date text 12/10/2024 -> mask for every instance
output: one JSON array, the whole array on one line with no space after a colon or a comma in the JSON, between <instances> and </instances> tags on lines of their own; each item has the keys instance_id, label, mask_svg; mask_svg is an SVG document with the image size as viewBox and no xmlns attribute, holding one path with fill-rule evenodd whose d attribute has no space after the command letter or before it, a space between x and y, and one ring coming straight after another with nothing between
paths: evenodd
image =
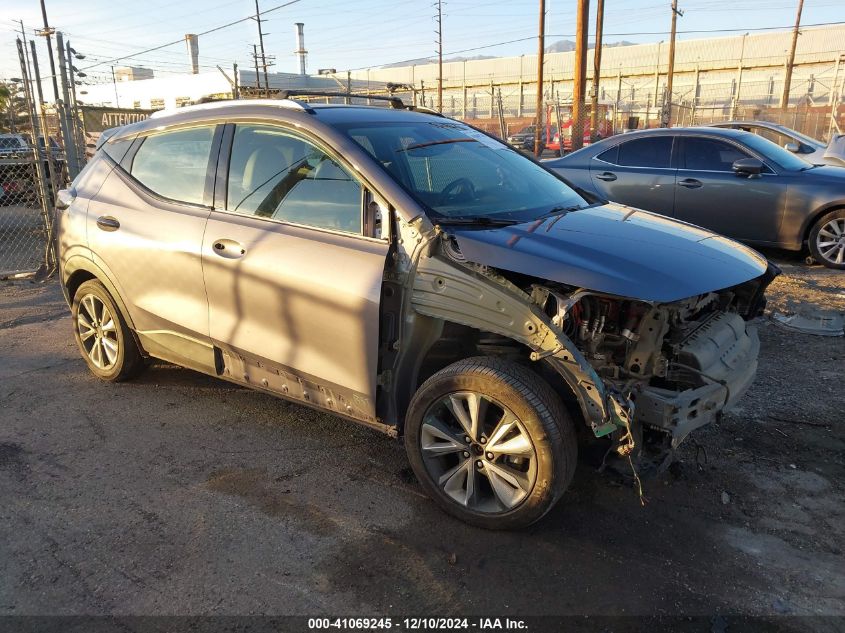
<instances>
[{"instance_id":1,"label":"date text 12/10/2024","mask_svg":"<svg viewBox=\"0 0 845 633\"><path fill-rule=\"evenodd\" d=\"M355 617L349 618L340 617L336 618L308 618L308 630L382 630L415 631L462 630L526 630L528 627L524 620L517 618L480 617L476 618L422 617L391 618L387 617L368 618L364 617Z\"/></svg>"}]
</instances>

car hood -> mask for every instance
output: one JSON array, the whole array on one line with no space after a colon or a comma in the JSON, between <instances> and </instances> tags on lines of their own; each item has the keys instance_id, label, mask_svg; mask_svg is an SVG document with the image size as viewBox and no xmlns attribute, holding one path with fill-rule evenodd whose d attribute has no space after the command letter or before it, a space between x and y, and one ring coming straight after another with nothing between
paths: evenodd
<instances>
[{"instance_id":1,"label":"car hood","mask_svg":"<svg viewBox=\"0 0 845 633\"><path fill-rule=\"evenodd\" d=\"M561 216L495 229L471 229L463 227L450 230L466 260L500 269L533 276L595 291L648 301L671 302L746 282L767 272L768 262L764 257L739 243L695 226L679 222L663 216L611 203L567 213Z\"/></svg>"}]
</instances>

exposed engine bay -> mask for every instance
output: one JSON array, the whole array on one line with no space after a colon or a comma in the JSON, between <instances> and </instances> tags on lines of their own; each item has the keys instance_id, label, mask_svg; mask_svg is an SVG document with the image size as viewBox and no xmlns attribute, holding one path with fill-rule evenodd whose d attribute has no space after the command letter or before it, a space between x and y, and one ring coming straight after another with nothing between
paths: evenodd
<instances>
[{"instance_id":1,"label":"exposed engine bay","mask_svg":"<svg viewBox=\"0 0 845 633\"><path fill-rule=\"evenodd\" d=\"M748 322L761 314L765 306L764 290L779 271L771 267L762 275L735 286L669 302L647 301L594 291L466 261L454 241L446 237L419 269L415 291L416 309L424 313L450 315L452 320L504 335L479 341L478 349L484 353L503 353L500 339L511 335L507 328L497 331L489 327L495 321L483 305L486 298L504 317L509 311L497 293L520 294L543 323L519 322L527 313L515 313L513 334L520 334L533 350L531 361L548 360L560 375L577 374L574 380L567 379L595 436L611 438L616 454L663 466L669 465L674 449L695 429L708 424L736 403L752 383L756 373L759 344L756 328ZM492 283L487 293L477 294L475 305L466 304L467 289L478 285L448 275L445 259L468 271L479 281L486 279ZM596 391L600 394L604 420L596 420ZM544 323L549 332L540 339Z\"/></svg>"},{"instance_id":2,"label":"exposed engine bay","mask_svg":"<svg viewBox=\"0 0 845 633\"><path fill-rule=\"evenodd\" d=\"M633 420L642 429L634 429L632 440L644 431L665 448L674 449L691 431L712 421L715 416L728 409L746 392L756 372L759 343L755 327L746 323L763 309L753 287L742 287L709 293L671 304L655 304L610 296L560 285L536 285L531 287L531 298L581 351L603 381L633 404Z\"/></svg>"}]
</instances>

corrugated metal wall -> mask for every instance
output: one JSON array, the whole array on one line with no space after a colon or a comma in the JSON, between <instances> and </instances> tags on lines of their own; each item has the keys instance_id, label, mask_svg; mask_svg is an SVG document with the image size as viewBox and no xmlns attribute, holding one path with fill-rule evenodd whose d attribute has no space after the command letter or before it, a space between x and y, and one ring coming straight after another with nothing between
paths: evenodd
<instances>
[{"instance_id":1,"label":"corrugated metal wall","mask_svg":"<svg viewBox=\"0 0 845 633\"><path fill-rule=\"evenodd\" d=\"M784 69L791 40L791 31L691 40L677 42L672 103L677 104L693 103L700 108L735 108L740 105L778 106L783 86ZM528 116L534 111L537 64L536 54L513 57L445 63L443 69L444 113L468 118L490 117L500 90L506 116ZM668 43L661 43L603 48L600 85L601 101L619 102L629 109L657 108L654 104L662 102L668 64ZM845 26L803 28L798 43L790 100L793 105L811 99L813 103L826 103L831 90L838 57L845 51ZM417 91L418 100L424 96L427 106L436 102L437 64L431 64L352 71L353 78L372 82L390 82L412 84ZM547 54L545 60L545 92L549 101L565 102L571 98L574 52ZM592 49L588 56L588 90L592 83ZM839 68L840 79L845 73L845 68Z\"/></svg>"}]
</instances>

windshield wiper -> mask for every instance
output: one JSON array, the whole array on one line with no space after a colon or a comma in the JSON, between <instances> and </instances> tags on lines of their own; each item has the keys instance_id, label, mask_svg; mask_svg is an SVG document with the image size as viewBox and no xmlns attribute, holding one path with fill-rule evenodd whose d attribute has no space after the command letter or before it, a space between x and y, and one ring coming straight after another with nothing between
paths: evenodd
<instances>
[{"instance_id":1,"label":"windshield wiper","mask_svg":"<svg viewBox=\"0 0 845 633\"><path fill-rule=\"evenodd\" d=\"M524 222L519 220L499 218L493 218L486 216L462 216L453 218L445 217L440 217L436 219L435 224L462 225L493 226L509 226Z\"/></svg>"},{"instance_id":2,"label":"windshield wiper","mask_svg":"<svg viewBox=\"0 0 845 633\"><path fill-rule=\"evenodd\" d=\"M396 150L398 152L402 152L436 145L467 142L479 142L475 139L462 137L460 138L444 139L411 145L407 147Z\"/></svg>"},{"instance_id":3,"label":"windshield wiper","mask_svg":"<svg viewBox=\"0 0 845 633\"><path fill-rule=\"evenodd\" d=\"M588 207L576 205L570 206L558 206L554 207L547 212L537 217L532 221L539 221L558 216L564 215L570 212L580 210Z\"/></svg>"}]
</instances>

